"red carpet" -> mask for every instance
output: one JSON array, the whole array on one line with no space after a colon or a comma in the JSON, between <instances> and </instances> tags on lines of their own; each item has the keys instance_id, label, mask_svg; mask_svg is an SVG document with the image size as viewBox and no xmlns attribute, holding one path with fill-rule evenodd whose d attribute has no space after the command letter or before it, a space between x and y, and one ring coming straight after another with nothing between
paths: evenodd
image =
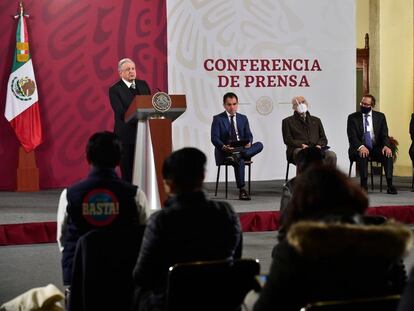
<instances>
[{"instance_id":1,"label":"red carpet","mask_svg":"<svg viewBox=\"0 0 414 311\"><path fill-rule=\"evenodd\" d=\"M37 223L5 224L0 226L0 246L11 245L33 244L44 243L52 243L56 242L56 222L41 222ZM241 225L244 232L273 231L277 230L279 222L279 211L264 211L262 212L253 212L239 213ZM367 214L372 215L379 215L394 219L406 224L414 224L414 206L382 206L369 208Z\"/></svg>"}]
</instances>

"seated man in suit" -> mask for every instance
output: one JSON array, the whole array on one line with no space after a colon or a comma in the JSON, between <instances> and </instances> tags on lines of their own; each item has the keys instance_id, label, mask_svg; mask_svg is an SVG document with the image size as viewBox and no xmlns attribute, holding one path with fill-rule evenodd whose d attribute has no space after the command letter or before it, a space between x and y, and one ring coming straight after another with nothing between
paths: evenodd
<instances>
[{"instance_id":1,"label":"seated man in suit","mask_svg":"<svg viewBox=\"0 0 414 311\"><path fill-rule=\"evenodd\" d=\"M336 166L337 158L335 152L328 150L327 143L328 143L321 120L314 116L310 115L308 108L308 104L306 100L303 96L295 96L292 100L292 108L295 114L282 120L282 126L283 140L287 147L286 155L289 162L296 164L296 156L300 150L313 146L321 150L324 159L324 163L329 165Z\"/></svg>"},{"instance_id":2,"label":"seated man in suit","mask_svg":"<svg viewBox=\"0 0 414 311\"><path fill-rule=\"evenodd\" d=\"M264 145L260 142L253 143L253 137L250 129L248 120L246 116L237 112L238 108L238 98L236 94L229 92L223 96L223 106L226 111L214 116L211 129L211 141L215 147L215 158L217 166L226 162L232 164L234 167L236 183L239 190L239 200L250 200L249 196L244 188L245 184L245 160L250 160L250 158L262 151ZM245 145L240 147L234 147L238 142L246 141Z\"/></svg>"},{"instance_id":3,"label":"seated man in suit","mask_svg":"<svg viewBox=\"0 0 414 311\"><path fill-rule=\"evenodd\" d=\"M351 160L356 161L359 165L359 170L361 187L367 190L368 164L368 159L370 156L373 160L382 162L384 167L387 184L387 194L397 194L397 189L392 185L393 169L393 156L390 147L387 124L385 116L383 113L371 110L375 105L375 97L368 94L363 97L360 104L362 111L353 113L348 116L347 127L347 133L350 146L349 149L349 156Z\"/></svg>"}]
</instances>

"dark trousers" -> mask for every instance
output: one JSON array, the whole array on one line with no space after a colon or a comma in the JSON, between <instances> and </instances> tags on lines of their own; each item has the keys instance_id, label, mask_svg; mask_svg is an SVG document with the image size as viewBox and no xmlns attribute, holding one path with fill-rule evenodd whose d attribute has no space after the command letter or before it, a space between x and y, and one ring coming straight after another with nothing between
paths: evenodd
<instances>
[{"instance_id":1,"label":"dark trousers","mask_svg":"<svg viewBox=\"0 0 414 311\"><path fill-rule=\"evenodd\" d=\"M135 148L135 144L127 144L123 143L122 146L123 152L120 164L122 179L131 183L132 183L133 174L134 162Z\"/></svg>"},{"instance_id":2,"label":"dark trousers","mask_svg":"<svg viewBox=\"0 0 414 311\"><path fill-rule=\"evenodd\" d=\"M384 168L386 180L388 186L392 185L393 169L393 157L387 157L381 153L383 147L374 146L372 150L370 151L369 156L373 161L381 162ZM368 170L368 157L364 158L360 157L358 151L350 156L351 160L356 161L359 166L359 170L361 185L367 186Z\"/></svg>"},{"instance_id":3,"label":"dark trousers","mask_svg":"<svg viewBox=\"0 0 414 311\"><path fill-rule=\"evenodd\" d=\"M249 160L255 155L261 152L263 148L263 144L260 142L256 142L252 144L250 148L242 148L237 151L238 153L239 151L240 156L238 164L234 164L234 170L237 187L237 188L242 189L245 185L245 160Z\"/></svg>"}]
</instances>

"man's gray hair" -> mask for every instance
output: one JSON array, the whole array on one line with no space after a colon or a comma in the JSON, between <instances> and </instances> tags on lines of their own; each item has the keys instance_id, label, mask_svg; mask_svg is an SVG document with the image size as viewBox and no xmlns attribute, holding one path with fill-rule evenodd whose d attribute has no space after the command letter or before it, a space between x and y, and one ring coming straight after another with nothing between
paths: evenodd
<instances>
[{"instance_id":1,"label":"man's gray hair","mask_svg":"<svg viewBox=\"0 0 414 311\"><path fill-rule=\"evenodd\" d=\"M131 63L135 65L134 61L133 61L129 58L125 58L121 59L118 63L118 71L121 71L122 69L123 64L127 63Z\"/></svg>"}]
</instances>

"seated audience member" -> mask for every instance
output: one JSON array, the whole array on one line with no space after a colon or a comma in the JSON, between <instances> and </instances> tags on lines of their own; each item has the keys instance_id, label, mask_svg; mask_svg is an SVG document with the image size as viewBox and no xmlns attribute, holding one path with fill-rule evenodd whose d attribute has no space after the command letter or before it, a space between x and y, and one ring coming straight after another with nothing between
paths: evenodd
<instances>
[{"instance_id":1,"label":"seated audience member","mask_svg":"<svg viewBox=\"0 0 414 311\"><path fill-rule=\"evenodd\" d=\"M146 196L138 187L119 178L114 169L119 164L121 157L121 144L112 132L98 132L91 136L86 147L86 154L87 160L91 167L89 174L85 179L70 187L62 193L59 204L58 219L58 226L61 231L61 237L58 236L58 241L62 249L62 265L64 285L71 285L72 264L77 242L84 235L92 230L107 227L123 227L134 226L145 223L148 214Z\"/></svg>"},{"instance_id":2,"label":"seated audience member","mask_svg":"<svg viewBox=\"0 0 414 311\"><path fill-rule=\"evenodd\" d=\"M296 161L297 173L298 175L302 173L307 169L313 165L321 165L323 160L323 156L321 150L316 147L309 147L299 151L296 157ZM284 236L285 232L284 226L283 224L285 212L292 197L294 185L297 178L295 176L283 185L281 198L280 205L280 213L278 235L279 237Z\"/></svg>"},{"instance_id":3,"label":"seated audience member","mask_svg":"<svg viewBox=\"0 0 414 311\"><path fill-rule=\"evenodd\" d=\"M196 148L184 148L174 152L164 161L163 170L164 185L169 197L163 209L152 214L148 221L138 259L134 271L135 290L134 305L134 310L164 310L165 298L169 267L177 263L232 258L241 256L241 230L238 217L230 205L225 202L208 200L202 190L205 174L206 156Z\"/></svg>"},{"instance_id":4,"label":"seated audience member","mask_svg":"<svg viewBox=\"0 0 414 311\"><path fill-rule=\"evenodd\" d=\"M262 151L264 145L260 142L253 143L253 136L251 132L247 116L237 113L238 107L238 98L236 94L230 92L223 95L223 106L226 111L214 116L211 128L211 141L215 148L215 159L217 165L225 163L231 164L234 168L236 183L239 190L239 200L251 200L245 189L245 161L250 159L254 156ZM244 142L244 146L236 146L233 144Z\"/></svg>"},{"instance_id":5,"label":"seated audience member","mask_svg":"<svg viewBox=\"0 0 414 311\"><path fill-rule=\"evenodd\" d=\"M267 281L254 307L254 311L271 310L299 310L308 303L323 300L339 300L353 298L362 298L401 293L405 283L406 275L401 259L411 246L413 237L409 228L392 222L381 225L366 225L361 222L362 216L368 206L368 199L361 189L342 173L330 166L314 166L298 177L294 189L294 193L286 217L287 237L276 245L273 255L273 260Z\"/></svg>"},{"instance_id":6,"label":"seated audience member","mask_svg":"<svg viewBox=\"0 0 414 311\"><path fill-rule=\"evenodd\" d=\"M331 165L336 166L337 160L335 152L329 150L327 145L328 141L326 137L322 123L320 119L314 116L310 115L309 110L308 103L303 96L295 96L292 100L292 108L294 111L293 115L282 120L282 131L284 143L287 147L286 154L289 162L296 164L296 156L300 150L313 146L322 150L324 157L324 163Z\"/></svg>"},{"instance_id":7,"label":"seated audience member","mask_svg":"<svg viewBox=\"0 0 414 311\"><path fill-rule=\"evenodd\" d=\"M387 194L397 194L397 190L393 184L393 158L388 132L387 122L384 114L372 109L375 105L376 101L374 96L368 94L363 96L360 104L361 110L353 113L348 116L347 125L347 132L349 143L349 156L350 160L356 161L359 166L360 181L361 187L367 191L368 165L368 158L379 161L383 163L387 184Z\"/></svg>"},{"instance_id":8,"label":"seated audience member","mask_svg":"<svg viewBox=\"0 0 414 311\"><path fill-rule=\"evenodd\" d=\"M400 301L397 311L410 311L414 310L414 268L412 268L405 288Z\"/></svg>"}]
</instances>

